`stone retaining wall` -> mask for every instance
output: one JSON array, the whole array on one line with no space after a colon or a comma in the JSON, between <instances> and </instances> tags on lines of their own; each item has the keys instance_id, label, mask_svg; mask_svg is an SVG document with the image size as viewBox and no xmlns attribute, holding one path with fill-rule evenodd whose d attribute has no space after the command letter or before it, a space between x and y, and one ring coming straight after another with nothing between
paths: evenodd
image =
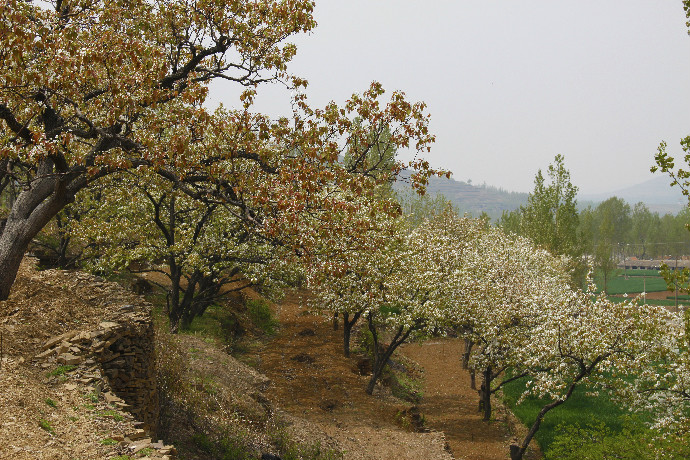
<instances>
[{"instance_id":1,"label":"stone retaining wall","mask_svg":"<svg viewBox=\"0 0 690 460\"><path fill-rule=\"evenodd\" d=\"M71 331L48 340L43 346L44 351L37 357L41 358L55 353L58 364L75 365L97 366L100 373L111 392L125 402L123 406L144 424L142 428L154 435L158 428L159 408L155 369L154 328L150 312L150 306L142 301L142 305L124 305L113 308L113 313L98 325L97 329L89 331Z\"/></svg>"},{"instance_id":2,"label":"stone retaining wall","mask_svg":"<svg viewBox=\"0 0 690 460\"><path fill-rule=\"evenodd\" d=\"M77 366L82 371L75 373L87 377L78 379L79 383L94 385L99 388L105 400L113 406L131 413L137 421L131 431L121 441L123 447L138 449L148 447L167 458L174 454L174 448L152 441L157 433L160 409L156 381L154 329L151 313L152 306L140 297L131 295L118 285L107 283L110 292L106 316L97 325L86 330L73 330L51 338L46 341L36 359L55 361L60 364ZM91 281L92 276L84 273L75 273L81 281Z\"/></svg>"}]
</instances>

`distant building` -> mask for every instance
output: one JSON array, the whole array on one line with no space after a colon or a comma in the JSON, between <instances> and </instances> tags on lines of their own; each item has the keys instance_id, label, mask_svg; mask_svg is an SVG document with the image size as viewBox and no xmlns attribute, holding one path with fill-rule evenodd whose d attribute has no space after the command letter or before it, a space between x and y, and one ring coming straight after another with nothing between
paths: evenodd
<instances>
[{"instance_id":1,"label":"distant building","mask_svg":"<svg viewBox=\"0 0 690 460\"><path fill-rule=\"evenodd\" d=\"M690 260L684 259L663 259L645 260L639 259L632 257L634 258L628 258L623 261L618 263L617 267L620 269L660 270L661 265L665 263L670 268L677 268L679 269L686 268L690 269Z\"/></svg>"}]
</instances>

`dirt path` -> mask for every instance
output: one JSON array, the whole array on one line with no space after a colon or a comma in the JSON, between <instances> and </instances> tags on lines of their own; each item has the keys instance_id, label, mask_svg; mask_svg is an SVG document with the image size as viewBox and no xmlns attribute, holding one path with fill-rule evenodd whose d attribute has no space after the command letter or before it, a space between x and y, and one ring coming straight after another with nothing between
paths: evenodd
<instances>
[{"instance_id":1,"label":"dirt path","mask_svg":"<svg viewBox=\"0 0 690 460\"><path fill-rule=\"evenodd\" d=\"M391 396L387 389L378 387L373 397L365 395L364 388L368 378L356 373L356 359L343 358L341 351L342 331L332 331L330 323L323 318L305 314L299 296L293 295L285 299L277 309L281 324L280 332L258 353L259 369L273 381L266 395L289 414L306 418L339 442L346 452L345 459L423 459L427 460L450 459L449 446L455 458L469 460L507 460L509 436L502 420L486 424L477 412L477 393L469 387L469 375L460 366L461 341L448 340L403 346L403 353L424 368L425 398L419 406L431 433L416 433L405 430L396 424L395 414L411 405Z\"/></svg>"},{"instance_id":2,"label":"dirt path","mask_svg":"<svg viewBox=\"0 0 690 460\"><path fill-rule=\"evenodd\" d=\"M265 395L288 414L307 419L323 432L337 441L345 455L343 460L452 460L451 454L445 449L446 443L442 433L414 433L399 427L395 421L395 413L410 406L390 396L386 389L377 388L373 396L366 395L364 391L367 378L356 373L355 359L343 358L341 351L341 331L333 331L331 325L324 318L305 314L299 296L293 295L285 299L277 309L281 324L280 332L258 353L259 369L273 381Z\"/></svg>"},{"instance_id":3,"label":"dirt path","mask_svg":"<svg viewBox=\"0 0 690 460\"><path fill-rule=\"evenodd\" d=\"M463 369L459 358L463 351L463 342L458 339L448 339L415 344L408 344L401 347L404 355L418 364L424 369L424 398L419 406L430 428L434 430L443 431L454 455L457 459L472 460L503 460L508 459L510 437L502 414L497 414L497 419L489 423L484 422L478 410L478 396L476 391L470 388L469 373Z\"/></svg>"}]
</instances>

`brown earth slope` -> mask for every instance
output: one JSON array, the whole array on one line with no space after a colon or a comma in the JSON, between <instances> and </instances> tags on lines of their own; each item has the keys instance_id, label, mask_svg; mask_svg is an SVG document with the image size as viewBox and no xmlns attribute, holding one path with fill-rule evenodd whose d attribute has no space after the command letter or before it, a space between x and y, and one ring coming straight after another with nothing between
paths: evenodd
<instances>
[{"instance_id":1,"label":"brown earth slope","mask_svg":"<svg viewBox=\"0 0 690 460\"><path fill-rule=\"evenodd\" d=\"M378 386L373 396L366 395L364 390L368 377L359 375L356 364L357 358L344 358L341 351L342 331L333 331L330 321L307 313L299 296L291 295L277 307L281 328L278 334L259 354L260 370L273 381L266 394L286 411L318 423L324 431L337 440L346 451L345 459L443 459L452 458L474 460L504 460L508 458L509 436L504 414L499 413L497 420L489 424L482 421L477 409L478 393L470 388L468 373L460 367L461 341L452 339L404 346L401 352L424 369L424 397L419 406L431 433L413 433L396 424L396 414L412 405L391 396L387 388Z\"/></svg>"},{"instance_id":2,"label":"brown earth slope","mask_svg":"<svg viewBox=\"0 0 690 460\"><path fill-rule=\"evenodd\" d=\"M502 422L483 423L476 411L477 395L469 386L467 373L459 368L460 342L451 340L407 345L401 351L424 369L425 396L419 406L430 432L418 433L405 428L396 420L396 414L412 405L392 396L388 388L378 385L373 396L365 395L364 388L368 377L359 375L356 358L346 359L341 354L341 331L333 331L330 323L321 317L305 314L299 295L291 294L275 308L282 323L278 333L252 357L271 382L265 394L271 403L291 416L295 432L307 442L319 441L344 453L344 460L412 459L443 460L458 459L503 460L507 458L507 433ZM116 417L92 384L81 382L78 375L48 375L57 365L33 360L47 338L74 329L86 329L98 323L115 296L130 296L127 292L115 290L112 284L78 272L34 271L30 262L23 266L10 301L0 302L0 333L2 340L0 379L0 459L89 459L112 458L122 452L108 440L119 437L133 428L131 417ZM217 365L225 360L199 340L186 346L205 367ZM249 410L256 406L233 395L235 406ZM193 338L180 337L184 345Z\"/></svg>"},{"instance_id":3,"label":"brown earth slope","mask_svg":"<svg viewBox=\"0 0 690 460\"><path fill-rule=\"evenodd\" d=\"M87 330L99 324L112 302L129 300L131 295L115 285L82 273L53 270L35 271L35 260L27 258L23 263L9 299L0 303L0 435L0 459L96 459L111 458L124 452L114 439L123 440L125 435L136 430L131 416L118 410L104 399L100 384L89 369L80 367L66 372L54 362L35 358L47 338L73 330Z\"/></svg>"}]
</instances>

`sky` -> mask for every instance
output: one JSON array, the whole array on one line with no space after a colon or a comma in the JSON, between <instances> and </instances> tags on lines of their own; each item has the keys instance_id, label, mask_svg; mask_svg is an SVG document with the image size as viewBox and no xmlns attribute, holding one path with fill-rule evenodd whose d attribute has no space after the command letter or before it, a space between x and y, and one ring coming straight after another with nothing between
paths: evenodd
<instances>
[{"instance_id":1,"label":"sky","mask_svg":"<svg viewBox=\"0 0 690 460\"><path fill-rule=\"evenodd\" d=\"M556 154L563 154L573 182L585 194L611 191L654 178L649 169L660 140L668 141L670 153L682 154L678 140L690 134L690 38L681 0L581 0L575 1L521 0L316 0L315 16L319 25L312 33L290 38L299 51L287 70L310 81L307 93L312 105L320 108L332 100L340 104L355 92L363 92L374 79L388 90L403 90L410 100L426 101L436 142L425 157L436 167L452 170L455 179L497 186L510 191L530 192L538 169L546 170ZM289 93L279 85L260 86L256 109L273 116L290 113ZM235 107L238 91L224 84L213 85L210 101Z\"/></svg>"}]
</instances>

